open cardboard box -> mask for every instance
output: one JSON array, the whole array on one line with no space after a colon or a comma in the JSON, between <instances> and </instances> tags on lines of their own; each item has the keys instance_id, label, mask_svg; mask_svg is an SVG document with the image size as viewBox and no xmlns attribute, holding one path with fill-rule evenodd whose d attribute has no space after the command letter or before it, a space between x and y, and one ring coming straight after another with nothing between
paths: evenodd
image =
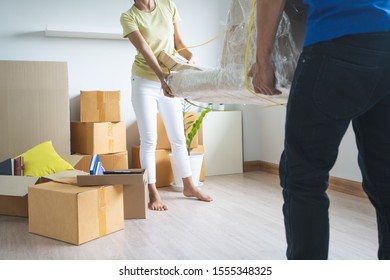
<instances>
[{"instance_id":1,"label":"open cardboard box","mask_svg":"<svg viewBox=\"0 0 390 280\"><path fill-rule=\"evenodd\" d=\"M27 217L28 215L28 201L27 197L28 191L28 186L36 184L40 178L35 177L15 176L8 176L0 175L0 215L5 215Z\"/></svg>"},{"instance_id":2,"label":"open cardboard box","mask_svg":"<svg viewBox=\"0 0 390 280\"><path fill-rule=\"evenodd\" d=\"M88 167L91 156L89 155L78 155L61 155L61 157L72 165L76 169L74 170L65 171L41 177L11 176L0 175L0 215L8 215L13 216L28 217L28 186L44 183L50 181L56 181L65 178L74 177L75 179L77 175L87 175ZM103 156L106 169L126 169L128 165L127 158L127 152L122 153L105 155ZM131 185L135 184L140 186L144 186L143 179L143 175L137 182L135 177L132 177L132 183L127 183ZM126 215L131 218L134 216L139 217L145 216L145 212L143 215L133 214ZM142 201L144 195L140 191L141 201ZM107 184L102 182L98 183L94 185L98 185Z\"/></svg>"},{"instance_id":3,"label":"open cardboard box","mask_svg":"<svg viewBox=\"0 0 390 280\"><path fill-rule=\"evenodd\" d=\"M46 182L56 180L63 178L71 177L75 177L78 175L84 175L88 173L78 170L69 170L41 177L15 176L10 176L0 175L0 215L8 215L13 216L28 217L28 187L32 185L40 184ZM82 157L78 156L73 156L73 160L70 161L72 162L76 161ZM70 155L69 159L72 158Z\"/></svg>"}]
</instances>

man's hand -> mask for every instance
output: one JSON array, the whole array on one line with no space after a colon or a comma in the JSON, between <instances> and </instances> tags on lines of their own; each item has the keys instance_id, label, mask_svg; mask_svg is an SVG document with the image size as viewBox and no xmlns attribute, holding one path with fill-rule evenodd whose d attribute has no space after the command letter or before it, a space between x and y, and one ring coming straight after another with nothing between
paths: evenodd
<instances>
[{"instance_id":1,"label":"man's hand","mask_svg":"<svg viewBox=\"0 0 390 280\"><path fill-rule=\"evenodd\" d=\"M281 92L275 88L275 80L274 69L271 62L259 64L261 63L255 62L257 63L253 64L248 74L248 76L253 78L252 82L255 93L259 93L267 95L274 95L281 94Z\"/></svg>"}]
</instances>

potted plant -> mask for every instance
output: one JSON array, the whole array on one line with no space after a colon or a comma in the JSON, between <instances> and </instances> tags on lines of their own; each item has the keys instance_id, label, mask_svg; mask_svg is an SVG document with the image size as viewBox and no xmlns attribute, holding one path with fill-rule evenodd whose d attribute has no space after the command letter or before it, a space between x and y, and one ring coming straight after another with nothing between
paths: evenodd
<instances>
[{"instance_id":1,"label":"potted plant","mask_svg":"<svg viewBox=\"0 0 390 280\"><path fill-rule=\"evenodd\" d=\"M203 161L203 153L195 152L191 152L191 145L195 136L196 136L207 113L212 111L212 103L208 103L207 107L203 107L196 105L190 101L184 98L183 105L183 112L184 128L184 132L186 136L186 143L188 155L190 159L190 163L192 172L192 177L193 181L196 186L200 184L199 180ZM175 181L173 187L175 191L182 191L183 186L181 177L179 176L179 172L175 162L171 156L170 158ZM195 121L194 118L194 114L191 115L190 108L194 106L203 109L199 112L193 112L199 114Z\"/></svg>"},{"instance_id":2,"label":"potted plant","mask_svg":"<svg viewBox=\"0 0 390 280\"><path fill-rule=\"evenodd\" d=\"M184 132L186 136L186 144L189 157L191 153L191 145L194 138L197 134L202 123L204 118L208 112L212 111L212 103L208 103L207 107L201 107L194 104L190 101L184 98L183 107ZM193 119L193 115L189 114L189 111L192 106L195 106L202 109L202 110L198 118L194 121L191 119Z\"/></svg>"}]
</instances>

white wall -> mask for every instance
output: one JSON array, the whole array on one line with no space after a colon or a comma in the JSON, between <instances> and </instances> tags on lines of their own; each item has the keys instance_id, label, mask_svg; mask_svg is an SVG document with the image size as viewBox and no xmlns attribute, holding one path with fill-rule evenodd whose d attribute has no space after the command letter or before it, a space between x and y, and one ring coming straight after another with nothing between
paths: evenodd
<instances>
[{"instance_id":1,"label":"white wall","mask_svg":"<svg viewBox=\"0 0 390 280\"><path fill-rule=\"evenodd\" d=\"M244 147L244 161L254 161L259 160L278 164L283 150L285 117L286 115L286 108L281 106L268 108L261 108L257 106L250 105L240 106L236 106L231 107L237 109L242 109L243 113L244 131L243 137ZM341 143L338 158L333 168L330 173L331 176L342 178L355 181L361 181L361 176L357 161L357 150L353 131L350 127Z\"/></svg>"},{"instance_id":2,"label":"white wall","mask_svg":"<svg viewBox=\"0 0 390 280\"><path fill-rule=\"evenodd\" d=\"M69 74L69 92L71 103L71 120L78 120L79 110L79 90L120 90L122 94L121 110L122 118L127 124L128 151L131 152L131 146L138 144L139 138L135 117L131 103L130 72L135 50L127 40L106 40L61 38L45 37L44 32L46 25L62 25L80 27L97 27L121 30L119 20L120 14L128 9L133 2L132 0L70 0L64 1L42 0L0 0L0 60L22 60L67 61ZM252 161L259 160L278 163L283 144L285 108L260 109L255 106L246 106L225 106L228 108L243 109L243 119L244 161ZM182 17L180 27L182 35L188 46L197 45L206 41L220 33L223 29L230 0L174 0ZM331 175L353 180L361 180L356 161L356 149L352 132L348 131L340 149L339 158ZM198 64L214 68L218 64L223 39L221 38L205 46L193 50Z\"/></svg>"},{"instance_id":3,"label":"white wall","mask_svg":"<svg viewBox=\"0 0 390 280\"><path fill-rule=\"evenodd\" d=\"M45 37L44 31L47 25L68 26L77 28L92 27L121 30L119 19L121 13L129 9L133 2L132 0L70 0L64 1L42 0L0 0L0 60L64 61L68 62L69 87L71 120L79 120L79 96L80 90L121 90L121 112L122 118L127 124L128 149L131 153L131 146L139 144L139 137L131 101L130 71L135 53L134 47L126 40L106 40ZM228 0L199 0L195 1L181 0L175 0L176 4L182 17L181 28L182 37L188 46L197 45L206 41L222 31L225 20ZM216 67L222 43L221 39L201 48L193 49L198 63L210 67Z\"/></svg>"}]
</instances>

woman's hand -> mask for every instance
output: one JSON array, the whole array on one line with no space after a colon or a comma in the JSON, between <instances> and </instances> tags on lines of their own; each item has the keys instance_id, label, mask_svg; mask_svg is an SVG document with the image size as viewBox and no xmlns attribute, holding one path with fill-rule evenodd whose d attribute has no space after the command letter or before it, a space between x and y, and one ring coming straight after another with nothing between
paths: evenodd
<instances>
[{"instance_id":1,"label":"woman's hand","mask_svg":"<svg viewBox=\"0 0 390 280\"><path fill-rule=\"evenodd\" d=\"M161 84L163 92L164 95L168 97L172 98L175 96L172 93L172 92L166 81L166 78L165 78L161 80Z\"/></svg>"},{"instance_id":2,"label":"woman's hand","mask_svg":"<svg viewBox=\"0 0 390 280\"><path fill-rule=\"evenodd\" d=\"M187 61L187 64L195 65L195 61L194 56L190 56L192 57Z\"/></svg>"}]
</instances>

